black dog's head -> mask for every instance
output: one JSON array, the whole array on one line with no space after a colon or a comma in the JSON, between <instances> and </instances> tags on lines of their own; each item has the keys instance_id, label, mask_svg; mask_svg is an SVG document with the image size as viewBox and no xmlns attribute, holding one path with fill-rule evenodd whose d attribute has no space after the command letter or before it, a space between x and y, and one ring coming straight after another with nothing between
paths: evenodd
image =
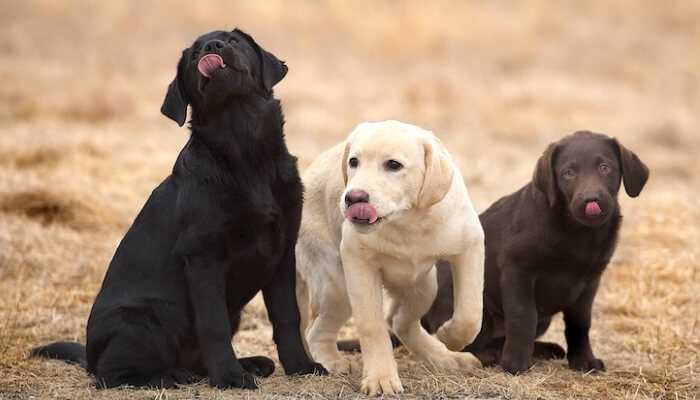
<instances>
[{"instance_id":1,"label":"black dog's head","mask_svg":"<svg viewBox=\"0 0 700 400\"><path fill-rule=\"evenodd\" d=\"M187 106L191 104L195 110L202 106L214 108L233 96L259 95L270 98L272 94L271 88L285 76L288 70L286 65L272 54L264 50L248 34L236 29L230 32L216 31L200 36L191 47L184 50L177 67L177 74L169 86L161 111L165 115L177 122L181 126L185 123Z\"/></svg>"},{"instance_id":2,"label":"black dog's head","mask_svg":"<svg viewBox=\"0 0 700 400\"><path fill-rule=\"evenodd\" d=\"M549 145L539 160L533 176L533 184L547 196L550 207L554 207L560 201L565 202L573 218L581 224L590 227L602 226L616 212L618 191L623 178L625 190L630 197L636 197L641 191L649 176L649 169L635 154L624 147L615 139L604 135L583 131L579 131Z\"/></svg>"}]
</instances>

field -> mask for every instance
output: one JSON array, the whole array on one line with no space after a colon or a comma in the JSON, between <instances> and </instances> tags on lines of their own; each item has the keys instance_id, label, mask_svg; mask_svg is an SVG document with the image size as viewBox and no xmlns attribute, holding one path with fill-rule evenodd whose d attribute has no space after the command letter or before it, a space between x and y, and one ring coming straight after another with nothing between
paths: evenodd
<instances>
[{"instance_id":1,"label":"field","mask_svg":"<svg viewBox=\"0 0 700 400\"><path fill-rule=\"evenodd\" d=\"M700 2L675 0L556 2L541 0L475 2L271 1L5 1L0 2L0 317L0 399L29 398L94 399L359 398L360 376L285 377L280 368L255 391L220 391L209 388L206 381L174 390L94 389L94 379L77 366L26 357L33 346L57 340L84 341L87 316L114 250L152 189L167 175L189 132L161 115L159 109L182 49L205 31L238 27L252 34L261 45L286 61L291 71L275 89L285 111L287 143L304 170L318 153L339 141L361 120L398 119L428 128L443 140L461 168L477 211L528 182L537 159L548 143L576 130L587 129L615 136L651 167L650 181L636 200L620 194L624 218L619 247L605 274L593 309L592 348L606 363L607 373L585 374L569 371L563 361L538 362L530 372L514 378L497 367L456 375L428 369L402 349L395 350L407 398L563 399L567 398L700 399L700 169ZM277 358L264 306L258 298L245 309L242 328L233 341L239 355L262 354ZM545 338L564 344L562 319L558 317ZM342 336L355 336L349 324Z\"/></svg>"}]
</instances>

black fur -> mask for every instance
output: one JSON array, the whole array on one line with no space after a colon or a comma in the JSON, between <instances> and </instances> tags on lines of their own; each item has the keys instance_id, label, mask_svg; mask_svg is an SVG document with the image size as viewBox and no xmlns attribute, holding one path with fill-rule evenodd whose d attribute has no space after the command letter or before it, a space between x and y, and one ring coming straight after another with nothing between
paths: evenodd
<instances>
[{"instance_id":1,"label":"black fur","mask_svg":"<svg viewBox=\"0 0 700 400\"><path fill-rule=\"evenodd\" d=\"M117 249L91 311L87 326L87 346L62 342L35 349L32 354L78 362L97 377L99 387L109 388L123 385L168 387L188 382L196 375L209 376L211 386L253 388L258 387L251 373L266 376L274 371L273 361L264 357L237 359L231 345L231 338L238 328L241 310L261 289L273 328L273 336L281 363L287 374L326 373L322 366L311 361L304 351L299 331L299 314L295 297L295 262L294 249L301 217L302 189L295 158L288 152L283 135L283 119L279 102L273 98L271 87L285 76L288 68L273 55L260 48L251 37L238 30L230 32L216 31L201 36L182 55L175 77L168 90L161 112L181 125L185 122L188 104L192 106L191 137L177 158L172 173L154 190ZM226 66L206 78L197 69L198 59L213 51L222 56Z\"/></svg>"}]
</instances>

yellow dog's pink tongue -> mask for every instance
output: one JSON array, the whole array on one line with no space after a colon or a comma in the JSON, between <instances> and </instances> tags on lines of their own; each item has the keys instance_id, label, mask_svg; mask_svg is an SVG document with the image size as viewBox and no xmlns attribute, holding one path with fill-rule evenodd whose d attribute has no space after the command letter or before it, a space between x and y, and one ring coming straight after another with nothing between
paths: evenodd
<instances>
[{"instance_id":1,"label":"yellow dog's pink tongue","mask_svg":"<svg viewBox=\"0 0 700 400\"><path fill-rule=\"evenodd\" d=\"M602 212L600 207L598 203L594 201L593 201L586 203L585 210L585 214L588 215L598 215Z\"/></svg>"},{"instance_id":2,"label":"yellow dog's pink tongue","mask_svg":"<svg viewBox=\"0 0 700 400\"><path fill-rule=\"evenodd\" d=\"M360 203L355 203L348 207L345 214L346 214L347 219L351 221L356 220L366 220L370 224L374 223L378 218L377 212L369 203L363 202L358 202Z\"/></svg>"},{"instance_id":3,"label":"yellow dog's pink tongue","mask_svg":"<svg viewBox=\"0 0 700 400\"><path fill-rule=\"evenodd\" d=\"M222 57L216 54L207 54L200 59L198 63L198 69L201 74L206 77L209 78L214 71L220 68L224 68L226 66L223 61Z\"/></svg>"}]
</instances>

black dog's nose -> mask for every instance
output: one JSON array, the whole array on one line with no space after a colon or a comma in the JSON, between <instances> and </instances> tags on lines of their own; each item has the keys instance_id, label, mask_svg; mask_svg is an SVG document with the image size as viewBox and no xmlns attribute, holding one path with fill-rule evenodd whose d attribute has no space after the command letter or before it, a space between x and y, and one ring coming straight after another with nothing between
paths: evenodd
<instances>
[{"instance_id":1,"label":"black dog's nose","mask_svg":"<svg viewBox=\"0 0 700 400\"><path fill-rule=\"evenodd\" d=\"M215 39L216 40L211 40L205 43L203 47L203 51L206 52L210 52L218 50L224 47L225 43L221 40Z\"/></svg>"},{"instance_id":2,"label":"black dog's nose","mask_svg":"<svg viewBox=\"0 0 700 400\"><path fill-rule=\"evenodd\" d=\"M369 195L366 191L355 189L351 189L353 190L348 191L345 197L345 201L348 206L356 203L365 202L369 202Z\"/></svg>"}]
</instances>

